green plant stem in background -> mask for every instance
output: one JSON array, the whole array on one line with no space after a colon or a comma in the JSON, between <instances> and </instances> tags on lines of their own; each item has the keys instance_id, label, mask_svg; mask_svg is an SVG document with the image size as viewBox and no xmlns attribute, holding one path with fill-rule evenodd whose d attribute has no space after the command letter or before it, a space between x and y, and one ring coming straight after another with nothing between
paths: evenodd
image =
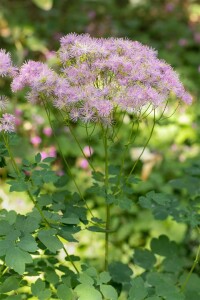
<instances>
[{"instance_id":1,"label":"green plant stem in background","mask_svg":"<svg viewBox=\"0 0 200 300\"><path fill-rule=\"evenodd\" d=\"M4 141L6 147L11 160L11 165L12 163L13 168L18 175L20 175L20 172L16 163L13 155L11 150L9 146L9 141L7 136L3 131L2 134Z\"/></svg>"},{"instance_id":2,"label":"green plant stem in background","mask_svg":"<svg viewBox=\"0 0 200 300\"><path fill-rule=\"evenodd\" d=\"M196 257L192 266L189 272L189 273L186 278L184 282L181 287L181 291L183 292L186 287L187 284L196 266L199 262L200 254L200 247L199 245L198 250L196 256Z\"/></svg>"},{"instance_id":3,"label":"green plant stem in background","mask_svg":"<svg viewBox=\"0 0 200 300\"><path fill-rule=\"evenodd\" d=\"M88 162L92 170L95 172L95 169L93 165L90 160L86 156L80 143L76 136L76 135L73 130L72 125L71 127L70 123L66 122L66 121L61 111L59 111L59 112L62 117L64 123L69 129L71 134L78 146L81 152L84 157ZM66 114L67 116L67 113Z\"/></svg>"},{"instance_id":4,"label":"green plant stem in background","mask_svg":"<svg viewBox=\"0 0 200 300\"><path fill-rule=\"evenodd\" d=\"M72 126L71 128L70 124L68 124L68 129L69 127L70 132L77 144L80 149L81 152L84 157L88 162L92 170L95 172L95 169L93 165L89 159L87 158L89 157L86 157L84 152L75 134L73 131Z\"/></svg>"},{"instance_id":5,"label":"green plant stem in background","mask_svg":"<svg viewBox=\"0 0 200 300\"><path fill-rule=\"evenodd\" d=\"M20 171L15 161L14 157L10 148L10 146L7 138L5 134L3 134L3 138L4 138L5 145L10 156L11 161L14 169L18 175L18 176L20 175ZM45 217L42 211L34 199L34 198L29 190L28 189L27 193L30 199L34 206L38 211L41 216L41 217L45 224L46 228L51 228L51 226ZM79 272L76 266L72 260L71 260L70 256L64 246L63 244L63 249L70 262L78 274ZM58 238L60 237L58 234L54 235Z\"/></svg>"},{"instance_id":6,"label":"green plant stem in background","mask_svg":"<svg viewBox=\"0 0 200 300\"><path fill-rule=\"evenodd\" d=\"M129 178L135 169L136 166L139 161L145 150L148 145L151 138L152 137L156 122L155 111L154 109L154 111L153 125L149 136L149 137L146 142L144 146L142 151L137 159L134 164L128 176L127 177L126 182L127 182Z\"/></svg>"},{"instance_id":7,"label":"green plant stem in background","mask_svg":"<svg viewBox=\"0 0 200 300\"><path fill-rule=\"evenodd\" d=\"M130 145L133 144L137 136L139 129L139 124L140 126L139 119L137 119L137 123L136 132L133 138L132 138L134 126L135 124L135 122L132 123L132 125L130 135L128 139L128 141L125 146L124 144L124 149L122 155L122 159L119 173L118 178L118 180L114 194L118 193L117 189L120 183L123 172L125 162L125 158Z\"/></svg>"},{"instance_id":8,"label":"green plant stem in background","mask_svg":"<svg viewBox=\"0 0 200 300\"><path fill-rule=\"evenodd\" d=\"M109 252L109 239L110 221L110 206L107 202L108 198L108 161L108 145L107 128L106 131L103 127L103 141L104 145L105 163L105 188L106 214L106 223L105 242L105 270L109 269L108 268Z\"/></svg>"},{"instance_id":9,"label":"green plant stem in background","mask_svg":"<svg viewBox=\"0 0 200 300\"><path fill-rule=\"evenodd\" d=\"M182 293L185 289L194 270L198 263L199 263L200 255L200 246L199 244L196 256L192 266L185 280L182 285L180 290L181 290Z\"/></svg>"}]
</instances>

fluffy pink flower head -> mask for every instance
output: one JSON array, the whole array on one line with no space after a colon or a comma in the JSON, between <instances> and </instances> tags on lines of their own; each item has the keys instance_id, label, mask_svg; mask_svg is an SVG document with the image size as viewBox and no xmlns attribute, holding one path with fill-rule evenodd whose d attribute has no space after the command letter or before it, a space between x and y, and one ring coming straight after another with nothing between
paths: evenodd
<instances>
[{"instance_id":1,"label":"fluffy pink flower head","mask_svg":"<svg viewBox=\"0 0 200 300\"><path fill-rule=\"evenodd\" d=\"M189 104L192 100L190 95L186 92L176 73L170 65L157 58L157 52L154 50L136 41L132 41L125 39L117 39L113 38L103 39L93 38L86 34L81 35L73 34L69 34L61 39L61 47L59 51L59 56L63 66L61 72L63 73L62 80L59 84L59 89L63 91L61 98L56 92L56 106L67 111L72 121L82 120L84 122L91 122L106 121L106 125L112 120L114 111L119 110L130 112L135 112L140 111L143 106L151 104L154 107L162 105L169 97L171 93L181 100ZM72 102L74 90L77 100ZM59 101L63 105L59 107Z\"/></svg>"},{"instance_id":2,"label":"fluffy pink flower head","mask_svg":"<svg viewBox=\"0 0 200 300\"><path fill-rule=\"evenodd\" d=\"M19 90L26 86L30 86L30 91L27 97L32 103L38 102L41 98L53 101L53 105L58 109L63 111L65 117L74 122L80 121L84 123L99 122L105 125L110 125L115 117L115 112L121 111L132 113L140 112L143 107L149 105L155 108L164 104L172 94L185 103L190 104L192 100L191 96L185 90L176 72L165 61L158 59L156 51L136 41L120 38L93 38L88 34L77 35L72 33L67 35L61 39L61 46L58 53L60 61L60 69L57 73L48 68L45 64L36 62L30 61L23 65L18 74L14 79L12 83L13 92Z\"/></svg>"},{"instance_id":3,"label":"fluffy pink flower head","mask_svg":"<svg viewBox=\"0 0 200 300\"><path fill-rule=\"evenodd\" d=\"M45 93L46 95L50 95L57 79L57 75L55 72L48 68L48 66L40 62L36 62L30 60L22 66L20 70L18 75L14 78L11 85L12 89L14 92L18 91L22 89L26 86L28 86L32 89L28 96L31 103L32 102L37 102L35 101L39 99L39 94L41 93Z\"/></svg>"},{"instance_id":4,"label":"fluffy pink flower head","mask_svg":"<svg viewBox=\"0 0 200 300\"><path fill-rule=\"evenodd\" d=\"M6 132L14 132L15 130L15 117L13 115L6 113L4 113L0 119L0 133L1 131Z\"/></svg>"},{"instance_id":5,"label":"fluffy pink flower head","mask_svg":"<svg viewBox=\"0 0 200 300\"><path fill-rule=\"evenodd\" d=\"M10 53L6 53L6 51L2 49L0 49L0 76L7 76L12 77L16 75L17 69L18 68L16 68L12 65L11 56L10 58Z\"/></svg>"}]
</instances>

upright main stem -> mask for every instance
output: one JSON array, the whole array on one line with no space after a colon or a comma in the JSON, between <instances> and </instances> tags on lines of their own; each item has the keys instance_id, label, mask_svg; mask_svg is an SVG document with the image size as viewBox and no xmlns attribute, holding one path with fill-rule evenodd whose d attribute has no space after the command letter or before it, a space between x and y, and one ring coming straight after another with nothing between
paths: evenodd
<instances>
[{"instance_id":1,"label":"upright main stem","mask_svg":"<svg viewBox=\"0 0 200 300\"><path fill-rule=\"evenodd\" d=\"M105 270L109 269L108 268L109 247L109 239L110 221L110 205L106 203L106 221L105 244ZM106 201L107 203L108 193L108 146L107 135L107 131L104 131L104 142L105 160L105 189Z\"/></svg>"}]
</instances>

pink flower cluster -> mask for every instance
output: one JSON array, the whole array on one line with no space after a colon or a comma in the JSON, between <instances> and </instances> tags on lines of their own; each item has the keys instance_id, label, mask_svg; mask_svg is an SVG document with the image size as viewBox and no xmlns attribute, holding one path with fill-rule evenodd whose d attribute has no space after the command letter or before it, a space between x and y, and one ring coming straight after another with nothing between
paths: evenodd
<instances>
[{"instance_id":1,"label":"pink flower cluster","mask_svg":"<svg viewBox=\"0 0 200 300\"><path fill-rule=\"evenodd\" d=\"M13 66L10 55L9 53L6 53L6 51L2 49L0 49L0 76L6 76L13 77L17 72L17 68Z\"/></svg>"},{"instance_id":2,"label":"pink flower cluster","mask_svg":"<svg viewBox=\"0 0 200 300\"><path fill-rule=\"evenodd\" d=\"M8 100L7 97L3 96L0 96L0 132L11 132L15 131L15 117L12 115L7 113L3 113L6 109L8 104ZM14 77L17 73L17 68L14 67L12 63L11 58L9 53L6 53L6 51L2 49L0 49L0 76L2 77L6 76L10 77Z\"/></svg>"},{"instance_id":3,"label":"pink flower cluster","mask_svg":"<svg viewBox=\"0 0 200 300\"><path fill-rule=\"evenodd\" d=\"M173 94L179 99L190 105L192 100L191 96L186 92L177 74L172 67L162 60L158 59L156 51L138 42L120 38L93 38L86 34L79 35L75 34L69 34L61 39L61 46L58 53L60 60L60 69L58 73L50 69L44 64L39 62L29 61L22 66L17 76L13 79L12 86L12 90L16 91L20 90L26 86L30 86L30 91L27 96L28 100L34 103L41 100L41 95L47 99L51 98L54 106L65 112L70 120L74 122L80 120L85 123L92 122L101 122L105 124L110 124L116 111L126 111L130 113L140 111L142 107L149 104L156 108L161 105Z\"/></svg>"},{"instance_id":4,"label":"pink flower cluster","mask_svg":"<svg viewBox=\"0 0 200 300\"><path fill-rule=\"evenodd\" d=\"M41 94L43 93L49 96L53 91L55 86L56 86L57 78L58 80L56 73L49 69L48 66L40 62L36 62L30 60L21 67L18 74L13 80L11 86L12 90L15 92L20 90L24 88L25 86L29 86L32 90L28 93L27 98L30 102L35 103L39 101L40 99Z\"/></svg>"},{"instance_id":5,"label":"pink flower cluster","mask_svg":"<svg viewBox=\"0 0 200 300\"><path fill-rule=\"evenodd\" d=\"M0 133L1 131L6 132L14 132L15 130L15 118L12 114L4 113L0 119Z\"/></svg>"}]
</instances>

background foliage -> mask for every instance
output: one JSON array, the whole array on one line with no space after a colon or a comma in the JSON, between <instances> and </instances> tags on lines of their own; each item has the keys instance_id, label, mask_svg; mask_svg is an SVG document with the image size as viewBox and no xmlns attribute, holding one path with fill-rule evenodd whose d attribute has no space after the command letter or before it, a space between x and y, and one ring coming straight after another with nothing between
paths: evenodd
<instances>
[{"instance_id":1,"label":"background foliage","mask_svg":"<svg viewBox=\"0 0 200 300\"><path fill-rule=\"evenodd\" d=\"M199 237L199 207L200 125L199 100L200 68L200 6L198 1L186 0L165 1L161 0L120 0L94 1L80 0L74 1L62 0L20 0L16 1L0 0L0 46L10 51L17 65L29 58L43 60L54 66L55 58L54 51L58 48L59 38L70 32L87 32L94 36L107 36L126 37L147 44L157 49L160 57L164 59L176 69L195 99L191 108L179 107L177 112L157 126L149 145L136 168L136 176L141 179L134 187L131 197L134 203L130 209L128 200L115 207L112 216L112 225L116 230L111 237L112 244L111 249L113 260L107 273L103 273L103 268L99 263L99 257L103 256L103 237L100 232L97 239L92 227L83 234L77 230L72 230L77 221L72 212L71 220L65 220L66 234L70 247L70 253L75 261L81 256L85 263L89 261L101 272L99 276L94 269L83 268L85 275L77 280L73 272L69 268L68 262L62 263L63 273L68 275L60 278L55 271L60 267L60 261L50 254L61 247L53 229L49 229L50 241L40 233L37 242L44 244L50 252L46 251L45 261L38 258L32 264L29 252L36 251L37 245L30 235L37 227L41 220L35 212L31 212L32 205L25 193L16 193L27 188L23 186L11 184L11 190L16 192L9 193L10 186L4 182L12 165L0 169L0 189L1 209L0 222L7 222L2 224L0 232L2 237L9 233L7 244L2 245L0 251L4 251L17 236L21 236L14 253L7 253L6 264L13 269L12 279L5 273L0 287L1 299L22 299L19 295L8 296L10 291L20 289L21 280L16 273L22 274L27 263L30 272L34 277L35 271L47 270L47 276L43 282L40 278L30 286L33 299L48 299L53 296L65 300L66 282L69 290L76 285L76 293L85 299L89 296L83 294L89 286L94 299L99 299L95 292L97 286L107 299L115 299L116 295L109 283L112 277L112 284L118 292L123 289L122 298L132 300L184 299L197 300L200 294L199 266L196 264L183 298L178 291L178 286L183 283L198 253ZM0 79L1 93L10 97L10 108L17 116L17 130L21 140L13 147L17 161L24 164L24 170L28 171L31 163L40 164L40 157L36 156L33 163L35 153L40 152L43 158L47 156L56 156L52 165L58 176L66 171L60 154L43 111L37 106L33 107L25 101L23 92L17 99L12 97L6 80ZM57 125L56 130L63 153L69 160L74 174L89 200L88 204L99 219L104 218L104 210L100 198L93 201L92 191L89 187L91 183L89 177L90 171L67 129ZM150 120L141 126L138 136L126 157L125 164L128 173L144 142L148 137L148 124ZM74 127L75 134L81 138L81 143L84 147L90 142L94 149L94 159L98 162L99 170L103 168L102 147L97 133L89 142L81 128ZM45 190L53 192L58 177L52 177L51 169L44 165L40 175L36 171L31 174L39 186L45 185ZM113 151L113 157L116 163L120 164L120 147L126 139L126 130L121 134L119 143ZM58 208L52 199L40 198L40 206L50 205L52 215ZM13 223L16 219L29 225L21 235ZM79 217L86 221L86 213L80 204ZM53 285L57 287L58 295L49 296ZM137 275L144 272L144 276L130 279L133 273ZM68 179L68 186L75 191L72 183ZM30 212L26 217L16 214ZM74 239L78 239L81 243L77 247ZM25 298L30 291L23 290ZM58 193L54 199L60 200ZM2 209L13 210L8 213ZM49 220L56 217L48 215ZM27 161L22 161L24 155ZM62 183L57 184L62 189ZM74 197L73 201L77 201L74 193ZM176 107L173 107L170 115Z\"/></svg>"}]
</instances>

